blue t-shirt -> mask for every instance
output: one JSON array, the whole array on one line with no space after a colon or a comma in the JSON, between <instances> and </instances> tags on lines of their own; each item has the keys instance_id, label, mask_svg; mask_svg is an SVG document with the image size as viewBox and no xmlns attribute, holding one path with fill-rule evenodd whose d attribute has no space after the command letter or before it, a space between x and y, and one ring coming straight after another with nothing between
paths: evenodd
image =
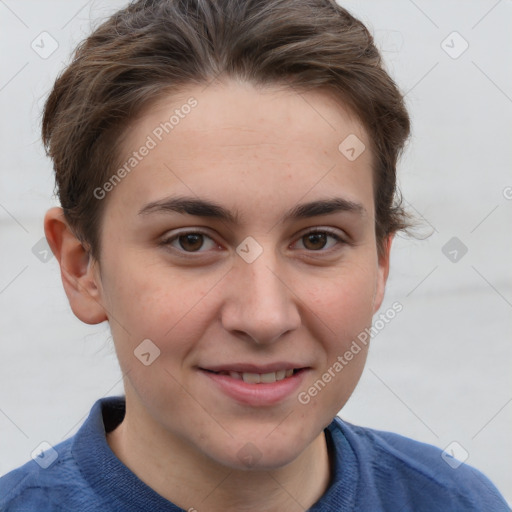
<instances>
[{"instance_id":1,"label":"blue t-shirt","mask_svg":"<svg viewBox=\"0 0 512 512\"><path fill-rule=\"evenodd\" d=\"M509 507L492 483L481 473L466 464L449 464L442 459L440 449L396 434L353 425L336 417L324 431L332 461L330 485L324 495L309 510L313 512L356 511L425 512L448 511L509 512ZM165 499L144 483L114 455L106 441L106 433L114 429L123 419L125 410L125 397L111 397L97 400L85 422L74 436L60 443L27 463L0 478L0 512L86 512L183 512L180 508Z\"/></svg>"}]
</instances>

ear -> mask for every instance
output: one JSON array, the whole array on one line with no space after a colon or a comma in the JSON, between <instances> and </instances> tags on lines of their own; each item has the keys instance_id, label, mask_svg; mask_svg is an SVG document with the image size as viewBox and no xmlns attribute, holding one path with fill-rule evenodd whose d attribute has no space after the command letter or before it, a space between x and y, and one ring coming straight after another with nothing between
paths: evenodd
<instances>
[{"instance_id":1,"label":"ear","mask_svg":"<svg viewBox=\"0 0 512 512\"><path fill-rule=\"evenodd\" d=\"M99 273L96 263L82 244L76 237L65 219L62 208L54 207L47 211L44 220L44 231L49 245L60 266L62 282L72 310L76 317L88 324L97 324L107 319L106 311L102 305Z\"/></svg>"},{"instance_id":2,"label":"ear","mask_svg":"<svg viewBox=\"0 0 512 512\"><path fill-rule=\"evenodd\" d=\"M386 284L389 272L390 260L390 252L395 233L391 233L385 240L382 253L378 258L378 267L376 287L373 304L373 314L375 314L379 309L382 303L384 297Z\"/></svg>"}]
</instances>

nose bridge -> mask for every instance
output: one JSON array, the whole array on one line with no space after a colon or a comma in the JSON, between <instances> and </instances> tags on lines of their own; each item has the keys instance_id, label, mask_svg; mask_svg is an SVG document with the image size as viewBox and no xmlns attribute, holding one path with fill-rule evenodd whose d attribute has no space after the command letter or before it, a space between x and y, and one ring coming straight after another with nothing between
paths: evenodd
<instances>
[{"instance_id":1,"label":"nose bridge","mask_svg":"<svg viewBox=\"0 0 512 512\"><path fill-rule=\"evenodd\" d=\"M234 302L230 311L224 318L225 328L246 333L257 343L270 343L276 340L286 332L297 328L300 323L300 317L293 298L293 294L286 282L283 267L269 238L266 244L260 243L260 253L253 261L249 258L245 259L242 252L235 264L235 273L233 281L232 298ZM256 250L255 246L251 247L249 241L249 250ZM241 243L242 248L248 249Z\"/></svg>"},{"instance_id":2,"label":"nose bridge","mask_svg":"<svg viewBox=\"0 0 512 512\"><path fill-rule=\"evenodd\" d=\"M286 294L286 288L283 283L282 276L279 276L280 271L276 256L270 254L272 250L267 250L266 253L261 255L253 263L240 263L242 279L244 281L247 288L249 302L252 300L261 306L268 305L273 302L277 304L285 300Z\"/></svg>"}]
</instances>

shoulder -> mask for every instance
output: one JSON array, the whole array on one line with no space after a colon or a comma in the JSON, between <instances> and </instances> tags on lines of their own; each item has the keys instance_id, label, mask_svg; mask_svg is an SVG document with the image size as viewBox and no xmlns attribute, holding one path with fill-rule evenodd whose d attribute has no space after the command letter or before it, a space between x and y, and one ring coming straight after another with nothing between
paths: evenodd
<instances>
[{"instance_id":1,"label":"shoulder","mask_svg":"<svg viewBox=\"0 0 512 512\"><path fill-rule=\"evenodd\" d=\"M90 500L90 491L73 457L71 448L74 438L72 437L55 446L43 451L32 460L6 474L0 478L0 510L7 512L27 512L31 511L44 512L54 512L61 511L64 503L68 506L72 504L78 508L85 498ZM93 507L86 510L95 510Z\"/></svg>"},{"instance_id":2,"label":"shoulder","mask_svg":"<svg viewBox=\"0 0 512 512\"><path fill-rule=\"evenodd\" d=\"M332 424L332 431L339 430L350 444L355 453L363 480L379 489L386 489L386 493L419 505L425 500L432 504L451 504L453 510L487 510L506 511L510 510L500 493L484 474L472 467L455 459L448 453L435 446L414 440L398 434L354 425L336 417ZM424 509L421 506L415 510Z\"/></svg>"}]
</instances>

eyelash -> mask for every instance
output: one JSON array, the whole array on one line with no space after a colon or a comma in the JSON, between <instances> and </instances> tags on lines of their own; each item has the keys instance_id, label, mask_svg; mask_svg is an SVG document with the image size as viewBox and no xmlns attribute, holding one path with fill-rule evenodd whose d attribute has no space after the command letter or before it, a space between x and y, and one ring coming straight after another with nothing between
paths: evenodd
<instances>
[{"instance_id":1,"label":"eyelash","mask_svg":"<svg viewBox=\"0 0 512 512\"><path fill-rule=\"evenodd\" d=\"M180 232L170 237L163 240L159 245L166 247L170 247L171 243L186 235L195 234L202 235L210 239L215 242L209 234L200 229L195 229L193 230ZM335 232L325 228L323 229L314 229L303 234L298 240L299 240L309 235L316 234L325 234L335 239L337 243L336 245L349 245L349 243ZM200 254L207 251L193 251L189 252L182 249L171 247L172 250L177 251L181 255L188 258L196 258L195 254ZM333 248L325 250L324 249L316 250L303 249L313 254L330 253Z\"/></svg>"}]
</instances>

